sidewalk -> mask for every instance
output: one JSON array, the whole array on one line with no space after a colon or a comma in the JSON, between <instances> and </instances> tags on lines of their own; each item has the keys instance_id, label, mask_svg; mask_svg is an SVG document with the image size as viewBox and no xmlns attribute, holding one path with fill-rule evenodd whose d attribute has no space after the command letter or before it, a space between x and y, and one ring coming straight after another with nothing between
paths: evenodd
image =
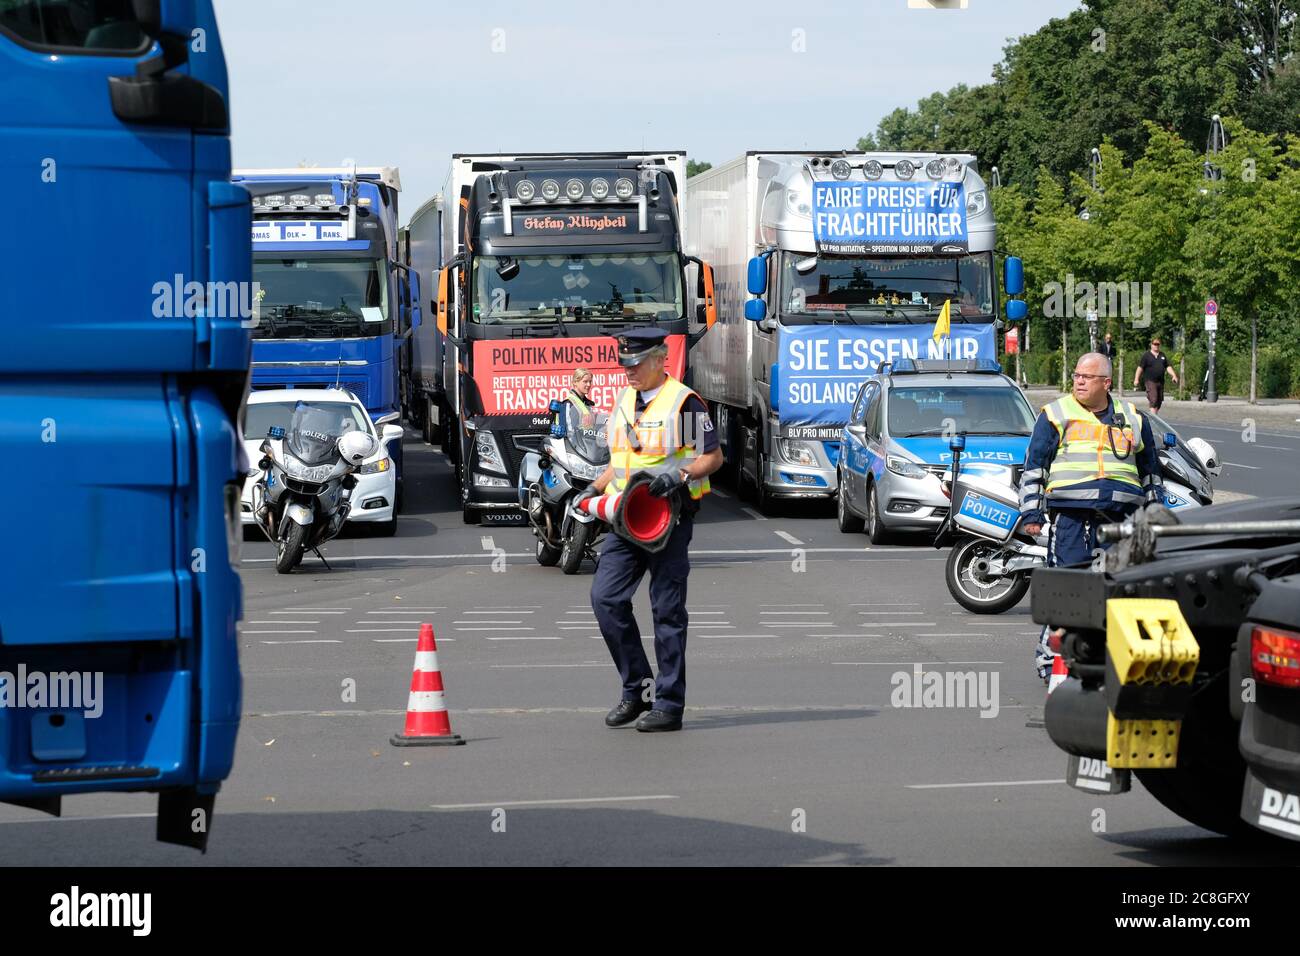
<instances>
[{"instance_id":1,"label":"sidewalk","mask_svg":"<svg viewBox=\"0 0 1300 956\"><path fill-rule=\"evenodd\" d=\"M1160 415L1171 420L1187 420L1193 418L1198 421L1242 427L1245 420L1254 419L1257 425L1300 432L1300 400L1264 399L1254 406L1242 397L1221 396L1215 403L1170 398L1168 390ZM1040 408L1062 394L1054 387L1029 386L1024 391L1033 408ZM1148 408L1145 393L1126 389L1121 396L1134 403L1140 412ZM1115 390L1112 395L1122 394Z\"/></svg>"}]
</instances>

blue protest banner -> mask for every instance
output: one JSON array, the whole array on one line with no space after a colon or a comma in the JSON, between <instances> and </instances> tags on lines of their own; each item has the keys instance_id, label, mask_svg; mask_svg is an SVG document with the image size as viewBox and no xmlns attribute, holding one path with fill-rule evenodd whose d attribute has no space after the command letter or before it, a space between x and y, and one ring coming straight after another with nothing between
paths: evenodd
<instances>
[{"instance_id":1,"label":"blue protest banner","mask_svg":"<svg viewBox=\"0 0 1300 956\"><path fill-rule=\"evenodd\" d=\"M819 251L850 254L873 254L926 252L959 254L966 253L969 247L965 188L963 183L936 182L920 183L835 181L813 183L813 232Z\"/></svg>"},{"instance_id":2,"label":"blue protest banner","mask_svg":"<svg viewBox=\"0 0 1300 956\"><path fill-rule=\"evenodd\" d=\"M784 326L780 329L777 410L784 435L788 426L814 427L805 437L835 437L828 429L840 427L848 421L852 402L863 381L878 370L880 364L904 358L921 359L997 359L993 324L953 324L950 339L933 340L934 323L919 325L835 325Z\"/></svg>"}]
</instances>

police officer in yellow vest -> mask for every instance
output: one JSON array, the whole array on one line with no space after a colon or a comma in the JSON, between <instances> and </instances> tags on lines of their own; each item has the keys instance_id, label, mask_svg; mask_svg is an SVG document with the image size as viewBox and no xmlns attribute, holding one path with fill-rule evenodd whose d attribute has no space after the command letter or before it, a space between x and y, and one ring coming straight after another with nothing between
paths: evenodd
<instances>
[{"instance_id":1,"label":"police officer in yellow vest","mask_svg":"<svg viewBox=\"0 0 1300 956\"><path fill-rule=\"evenodd\" d=\"M1045 406L1037 419L1028 448L1019 492L1024 531L1036 535L1051 516L1048 562L1052 567L1089 564L1099 545L1096 532L1102 524L1117 522L1147 502L1163 502L1163 484L1150 422L1131 402L1111 397L1112 373L1110 359L1098 352L1081 355L1073 375L1073 392ZM1054 655L1046 644L1047 629L1043 630L1035 662L1040 677L1047 679Z\"/></svg>"},{"instance_id":2,"label":"police officer in yellow vest","mask_svg":"<svg viewBox=\"0 0 1300 956\"><path fill-rule=\"evenodd\" d=\"M653 554L617 536L607 537L594 578L591 595L592 607L623 683L621 701L606 715L607 726L620 727L636 721L636 729L643 732L680 730L685 700L685 651L688 619L686 607L689 568L688 549L701 497L709 492L709 477L724 461L707 407L695 392L665 373L666 331L640 327L618 334L618 361L627 371L629 386L620 393L608 423L611 464L582 496L621 490L634 472L647 471L657 474L648 489L661 497L679 495L682 515L663 550ZM650 592L658 669L653 705L649 693L652 673L633 611L632 599L647 569L650 573Z\"/></svg>"},{"instance_id":3,"label":"police officer in yellow vest","mask_svg":"<svg viewBox=\"0 0 1300 956\"><path fill-rule=\"evenodd\" d=\"M596 411L591 399L591 392L594 380L594 374L587 368L578 368L573 372L570 389L566 396L565 400L571 403L578 411L584 427L592 427L596 421Z\"/></svg>"}]
</instances>

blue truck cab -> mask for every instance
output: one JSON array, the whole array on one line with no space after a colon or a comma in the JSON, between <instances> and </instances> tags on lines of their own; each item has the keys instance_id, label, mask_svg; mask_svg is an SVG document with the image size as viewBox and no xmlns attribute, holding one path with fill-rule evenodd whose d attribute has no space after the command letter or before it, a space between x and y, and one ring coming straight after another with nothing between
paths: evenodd
<instances>
[{"instance_id":1,"label":"blue truck cab","mask_svg":"<svg viewBox=\"0 0 1300 956\"><path fill-rule=\"evenodd\" d=\"M216 792L232 766L242 705L236 626L241 614L238 494L247 465L238 428L249 362L250 206L246 191L231 184L227 73L211 0L133 0L129 2L10 1L0 5L0 161L15 224L3 249L6 277L0 288L0 453L25 473L5 520L8 549L0 579L0 800L58 814L63 795L102 791L158 792L158 839L204 848Z\"/></svg>"},{"instance_id":2,"label":"blue truck cab","mask_svg":"<svg viewBox=\"0 0 1300 956\"><path fill-rule=\"evenodd\" d=\"M253 205L253 277L257 287L258 310L253 329L252 389L317 388L340 386L361 399L377 426L401 421L400 360L402 344L420 322L419 279L399 258L398 234L399 171L394 167L346 167L339 168L237 169L231 180L249 189ZM394 441L388 451L401 481L401 441Z\"/></svg>"}]
</instances>

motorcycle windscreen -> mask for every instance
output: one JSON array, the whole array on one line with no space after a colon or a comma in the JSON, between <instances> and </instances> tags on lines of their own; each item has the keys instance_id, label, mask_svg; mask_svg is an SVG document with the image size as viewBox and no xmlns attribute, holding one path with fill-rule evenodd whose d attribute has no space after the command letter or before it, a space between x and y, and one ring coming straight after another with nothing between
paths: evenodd
<instances>
[{"instance_id":1,"label":"motorcycle windscreen","mask_svg":"<svg viewBox=\"0 0 1300 956\"><path fill-rule=\"evenodd\" d=\"M571 403L566 403L566 440L570 448L591 465L607 465L610 460L606 426L603 414L586 421L580 410Z\"/></svg>"},{"instance_id":2,"label":"motorcycle windscreen","mask_svg":"<svg viewBox=\"0 0 1300 956\"><path fill-rule=\"evenodd\" d=\"M332 461L337 454L337 441L344 433L357 429L357 425L346 406L329 407L300 404L294 409L286 436L285 445L290 454L306 465L320 465Z\"/></svg>"}]
</instances>

